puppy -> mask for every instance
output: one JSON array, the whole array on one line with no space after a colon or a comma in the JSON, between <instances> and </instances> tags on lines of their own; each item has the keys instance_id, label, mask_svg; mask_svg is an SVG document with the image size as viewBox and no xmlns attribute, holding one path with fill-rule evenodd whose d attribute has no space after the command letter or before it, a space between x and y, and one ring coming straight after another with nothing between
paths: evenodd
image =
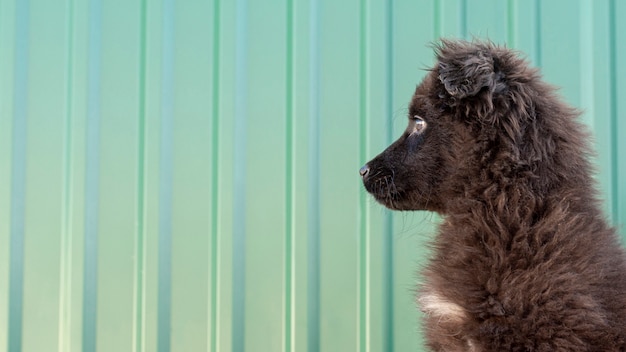
<instances>
[{"instance_id":1,"label":"puppy","mask_svg":"<svg viewBox=\"0 0 626 352\"><path fill-rule=\"evenodd\" d=\"M438 351L626 351L626 256L613 229L602 214L590 163L589 135L577 120L578 112L564 104L555 94L554 89L542 81L539 73L513 51L490 43L444 40L435 46L437 63L417 88L409 105L408 126L400 138L359 170L365 187L378 202L393 210L427 210L439 213L442 217L429 262L423 270L423 281L417 301L424 314L424 331L429 349Z\"/></svg>"}]
</instances>

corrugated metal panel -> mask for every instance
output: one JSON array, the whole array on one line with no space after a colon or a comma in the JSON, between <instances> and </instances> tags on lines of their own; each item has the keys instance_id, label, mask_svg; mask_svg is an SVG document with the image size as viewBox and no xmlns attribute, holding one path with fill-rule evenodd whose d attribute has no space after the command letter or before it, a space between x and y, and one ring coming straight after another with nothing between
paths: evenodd
<instances>
[{"instance_id":1,"label":"corrugated metal panel","mask_svg":"<svg viewBox=\"0 0 626 352\"><path fill-rule=\"evenodd\" d=\"M439 36L485 37L525 51L570 103L584 109L584 119L595 131L600 181L608 215L623 231L626 215L626 162L622 151L626 150L626 71L621 62L626 62L626 3L615 0L542 1L454 0L405 1L359 0L208 1L87 0L0 0L0 350L15 351L392 351L419 350L418 318L412 292L434 217L423 213L392 214L374 203L361 188L357 168L393 140L403 126L407 101L433 57L426 44Z\"/></svg>"}]
</instances>

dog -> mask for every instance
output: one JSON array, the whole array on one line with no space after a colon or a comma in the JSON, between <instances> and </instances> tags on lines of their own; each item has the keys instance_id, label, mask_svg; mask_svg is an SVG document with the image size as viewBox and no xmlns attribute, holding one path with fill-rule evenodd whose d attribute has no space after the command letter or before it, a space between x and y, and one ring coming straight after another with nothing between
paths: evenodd
<instances>
[{"instance_id":1,"label":"dog","mask_svg":"<svg viewBox=\"0 0 626 352\"><path fill-rule=\"evenodd\" d=\"M393 210L427 210L440 214L442 219L432 245L431 257L423 269L417 302L423 314L423 328L427 345L433 351L546 351L626 351L626 255L616 232L605 220L592 174L590 136L577 120L579 112L563 103L551 86L543 82L540 73L515 51L484 41L443 40L433 45L437 62L417 87L409 105L407 128L399 139L359 170L365 189L380 203Z\"/></svg>"}]
</instances>

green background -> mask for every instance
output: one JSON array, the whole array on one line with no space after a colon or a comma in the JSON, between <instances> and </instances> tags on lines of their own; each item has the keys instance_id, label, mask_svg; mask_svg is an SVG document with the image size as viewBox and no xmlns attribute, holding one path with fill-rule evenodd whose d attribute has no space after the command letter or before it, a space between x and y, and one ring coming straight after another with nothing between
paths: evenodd
<instances>
[{"instance_id":1,"label":"green background","mask_svg":"<svg viewBox=\"0 0 626 352\"><path fill-rule=\"evenodd\" d=\"M436 217L427 213L391 213L378 205L363 191L357 169L394 139L404 126L408 100L434 58L427 44L440 36L483 37L522 50L569 103L582 109L584 121L594 130L598 175L606 213L625 235L626 205L626 2L617 0L393 0L58 0L0 0L0 351L209 351L213 352L320 351L419 351L422 345L413 293Z\"/></svg>"}]
</instances>

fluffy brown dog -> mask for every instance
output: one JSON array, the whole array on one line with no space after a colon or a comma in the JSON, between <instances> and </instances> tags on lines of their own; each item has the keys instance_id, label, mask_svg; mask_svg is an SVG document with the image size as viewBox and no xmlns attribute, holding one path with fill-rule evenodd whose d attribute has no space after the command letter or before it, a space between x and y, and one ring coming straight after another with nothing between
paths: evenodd
<instances>
[{"instance_id":1,"label":"fluffy brown dog","mask_svg":"<svg viewBox=\"0 0 626 352\"><path fill-rule=\"evenodd\" d=\"M434 240L432 258L423 272L424 282L418 300L425 317L424 330L430 349L439 351L626 351L626 257L614 229L608 225L601 211L589 160L589 136L576 120L578 113L561 102L552 88L542 81L539 73L513 51L485 42L444 41L435 47L438 62L417 88L409 106L408 127L400 138L360 170L365 187L380 203L394 210L431 210L442 215L443 221Z\"/></svg>"}]
</instances>

